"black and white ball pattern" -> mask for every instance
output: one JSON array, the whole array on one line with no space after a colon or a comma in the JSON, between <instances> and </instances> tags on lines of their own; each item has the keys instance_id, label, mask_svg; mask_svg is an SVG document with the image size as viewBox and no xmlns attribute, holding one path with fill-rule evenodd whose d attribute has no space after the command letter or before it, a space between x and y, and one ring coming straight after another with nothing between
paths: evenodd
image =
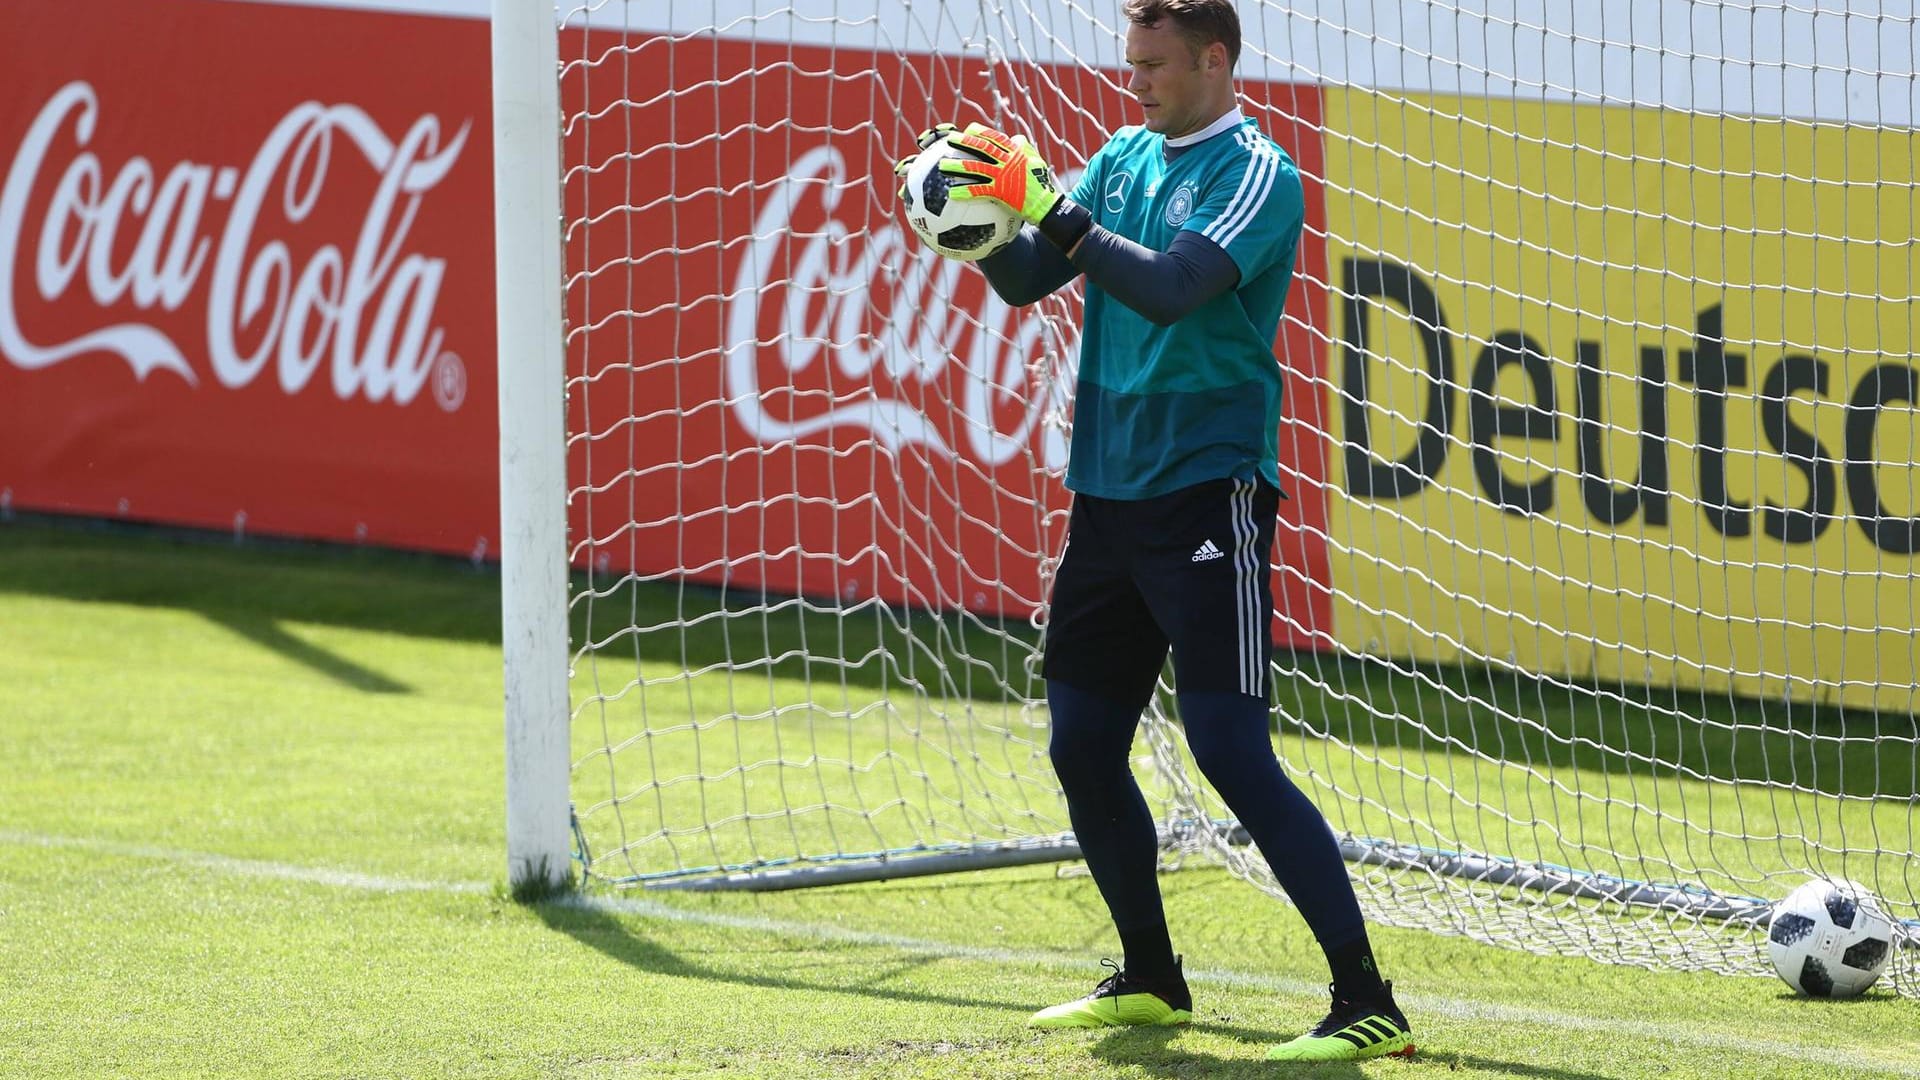
<instances>
[{"instance_id":1,"label":"black and white ball pattern","mask_svg":"<svg viewBox=\"0 0 1920 1080\"><path fill-rule=\"evenodd\" d=\"M1851 997L1865 990L1882 974L1890 959L1894 936L1892 920L1883 913L1871 892L1856 883L1840 879L1814 879L1797 888L1774 907L1768 934L1768 953L1778 975L1798 992L1815 997Z\"/></svg>"},{"instance_id":2,"label":"black and white ball pattern","mask_svg":"<svg viewBox=\"0 0 1920 1080\"><path fill-rule=\"evenodd\" d=\"M941 160L951 158L968 161L980 160L968 150L940 141L919 154L909 166L904 179L907 205L906 214L909 225L926 244L945 257L965 261L974 261L1007 244L1018 232L1021 220L1008 208L995 200L957 200L950 198L950 187L976 182L970 178L950 176L937 166Z\"/></svg>"}]
</instances>

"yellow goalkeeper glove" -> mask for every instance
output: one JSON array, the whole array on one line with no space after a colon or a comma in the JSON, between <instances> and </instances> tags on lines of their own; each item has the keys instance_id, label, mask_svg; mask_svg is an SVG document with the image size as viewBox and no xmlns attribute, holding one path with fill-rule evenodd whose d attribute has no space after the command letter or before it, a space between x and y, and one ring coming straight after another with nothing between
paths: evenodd
<instances>
[{"instance_id":1,"label":"yellow goalkeeper glove","mask_svg":"<svg viewBox=\"0 0 1920 1080\"><path fill-rule=\"evenodd\" d=\"M983 161L943 160L938 167L951 176L972 179L976 183L951 186L949 196L957 200L988 199L998 201L1029 222L1064 251L1070 251L1093 226L1091 214L1067 198L1055 184L1051 170L1025 135L1009 135L975 122L957 136L949 136L948 141L981 157Z\"/></svg>"},{"instance_id":2,"label":"yellow goalkeeper glove","mask_svg":"<svg viewBox=\"0 0 1920 1080\"><path fill-rule=\"evenodd\" d=\"M983 182L950 188L950 197L960 200L988 198L1001 202L1036 226L1061 198L1048 166L1025 135L1010 136L978 123L972 123L959 135L947 141L982 156L982 161L947 160L939 167L949 175L976 179Z\"/></svg>"}]
</instances>

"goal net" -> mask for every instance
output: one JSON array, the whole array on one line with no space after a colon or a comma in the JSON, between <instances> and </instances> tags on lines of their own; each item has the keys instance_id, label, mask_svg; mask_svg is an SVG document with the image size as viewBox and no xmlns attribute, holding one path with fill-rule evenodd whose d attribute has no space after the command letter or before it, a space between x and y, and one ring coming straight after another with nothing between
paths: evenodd
<instances>
[{"instance_id":1,"label":"goal net","mask_svg":"<svg viewBox=\"0 0 1920 1080\"><path fill-rule=\"evenodd\" d=\"M1282 514L1275 556L1275 748L1333 825L1370 918L1532 950L1644 965L1764 971L1767 906L1811 875L1848 877L1871 889L1909 937L1916 924L1915 550L1920 550L1916 346L1915 19L1842 4L1447 4L1394 0L1245 1L1240 105L1293 155L1306 181L1307 228L1275 357L1287 375ZM936 259L902 228L890 166L933 121L976 119L1029 134L1069 179L1112 131L1139 118L1126 90L1117 0L855 0L608 2L558 9L563 222L573 852L591 880L631 885L765 888L1074 857L1065 810L1045 755L1047 716L1037 662L1051 572L1063 544L1080 288L1010 311L969 267ZM1205 853L1280 901L1284 894L1189 762L1166 675L1135 757L1171 856ZM1912 950L1896 950L1891 983L1920 993Z\"/></svg>"}]
</instances>

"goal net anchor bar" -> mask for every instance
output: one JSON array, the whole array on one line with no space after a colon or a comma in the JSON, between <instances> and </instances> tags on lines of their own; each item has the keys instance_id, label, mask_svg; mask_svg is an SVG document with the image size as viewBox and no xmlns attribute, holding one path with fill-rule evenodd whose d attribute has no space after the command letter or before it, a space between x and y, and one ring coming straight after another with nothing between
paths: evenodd
<instances>
[{"instance_id":1,"label":"goal net anchor bar","mask_svg":"<svg viewBox=\"0 0 1920 1080\"><path fill-rule=\"evenodd\" d=\"M1348 863L1399 870L1414 870L1556 896L1668 911L1680 916L1766 927L1773 905L1765 899L1721 894L1693 885L1637 881L1578 869L1406 845L1391 840L1348 836L1339 839L1341 854ZM733 891L768 892L1080 860L1082 852L1071 832L1012 841L776 860L750 866L701 868L634 876L613 881L652 889L695 892ZM1157 830L1161 851L1191 850L1208 838L1236 847L1249 845L1250 837L1237 822L1198 823L1181 821L1164 824ZM1920 926L1909 926L1905 944L1920 942Z\"/></svg>"}]
</instances>

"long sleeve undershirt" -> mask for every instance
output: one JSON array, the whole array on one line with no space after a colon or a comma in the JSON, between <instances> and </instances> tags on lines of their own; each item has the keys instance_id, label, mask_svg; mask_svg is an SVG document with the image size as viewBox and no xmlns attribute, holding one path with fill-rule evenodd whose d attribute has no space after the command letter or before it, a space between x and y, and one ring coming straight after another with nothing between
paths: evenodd
<instances>
[{"instance_id":1,"label":"long sleeve undershirt","mask_svg":"<svg viewBox=\"0 0 1920 1080\"><path fill-rule=\"evenodd\" d=\"M1167 252L1157 252L1096 225L1081 241L1072 259L1028 226L1010 244L977 262L999 298L1012 306L1026 306L1054 292L1084 272L1090 281L1156 325L1169 326L1238 284L1239 268L1225 250L1193 230L1180 231Z\"/></svg>"}]
</instances>

